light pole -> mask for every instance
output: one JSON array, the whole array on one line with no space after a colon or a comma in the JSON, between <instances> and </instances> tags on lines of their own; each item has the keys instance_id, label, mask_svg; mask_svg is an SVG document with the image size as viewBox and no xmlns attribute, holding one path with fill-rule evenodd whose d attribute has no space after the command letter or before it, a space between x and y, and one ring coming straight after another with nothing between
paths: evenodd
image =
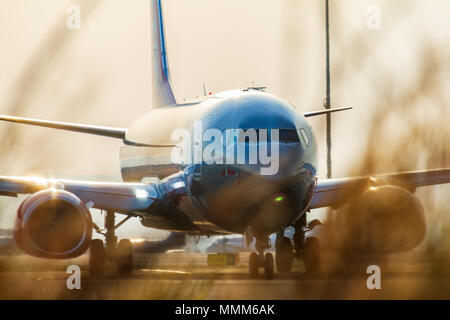
<instances>
[{"instance_id":1,"label":"light pole","mask_svg":"<svg viewBox=\"0 0 450 320\"><path fill-rule=\"evenodd\" d=\"M326 110L331 108L330 87L330 59L329 36L329 0L325 0L325 17L326 25L325 29L326 33L326 97L324 106ZM331 114L327 112L326 117L327 153L327 177L329 180L332 176L331 150Z\"/></svg>"}]
</instances>

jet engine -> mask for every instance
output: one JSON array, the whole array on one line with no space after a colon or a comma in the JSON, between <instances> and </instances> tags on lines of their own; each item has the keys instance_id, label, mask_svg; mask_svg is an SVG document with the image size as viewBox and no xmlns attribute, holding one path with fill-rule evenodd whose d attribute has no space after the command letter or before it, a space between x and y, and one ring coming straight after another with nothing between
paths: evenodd
<instances>
[{"instance_id":1,"label":"jet engine","mask_svg":"<svg viewBox=\"0 0 450 320\"><path fill-rule=\"evenodd\" d=\"M351 206L349 210L346 210L345 215L348 244L361 250L368 253L379 254L396 252L408 250L414 248L423 240L426 230L426 223L423 208L417 197L407 190L398 186L388 185L369 187Z\"/></svg>"},{"instance_id":2,"label":"jet engine","mask_svg":"<svg viewBox=\"0 0 450 320\"><path fill-rule=\"evenodd\" d=\"M28 197L19 207L15 224L14 237L19 248L24 252L32 256L44 258L59 259L67 259L76 257L84 253L88 248L91 240L93 224L89 210L79 198L72 193L62 190L51 189L40 191Z\"/></svg>"}]
</instances>

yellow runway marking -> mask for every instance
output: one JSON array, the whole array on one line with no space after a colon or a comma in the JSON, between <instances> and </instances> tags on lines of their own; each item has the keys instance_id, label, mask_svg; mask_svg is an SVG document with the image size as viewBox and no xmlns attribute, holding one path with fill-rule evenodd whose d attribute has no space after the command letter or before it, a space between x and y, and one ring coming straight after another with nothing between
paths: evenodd
<instances>
[{"instance_id":1,"label":"yellow runway marking","mask_svg":"<svg viewBox=\"0 0 450 320\"><path fill-rule=\"evenodd\" d=\"M166 273L181 274L192 274L192 272L188 272L175 270L171 270L157 269L142 269L139 271L148 272Z\"/></svg>"}]
</instances>

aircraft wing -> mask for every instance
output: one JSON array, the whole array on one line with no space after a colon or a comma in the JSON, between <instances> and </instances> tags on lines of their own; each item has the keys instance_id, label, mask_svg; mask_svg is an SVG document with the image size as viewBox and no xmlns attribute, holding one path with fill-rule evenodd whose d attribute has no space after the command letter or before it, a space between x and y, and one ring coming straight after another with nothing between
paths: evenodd
<instances>
[{"instance_id":1,"label":"aircraft wing","mask_svg":"<svg viewBox=\"0 0 450 320\"><path fill-rule=\"evenodd\" d=\"M20 194L31 194L43 190L53 188L66 190L74 194L90 207L98 209L107 210L123 213L130 213L147 209L160 196L155 184L131 183L119 183L69 180L47 179L32 177L18 177L0 176L0 196L10 196L14 197Z\"/></svg>"},{"instance_id":2,"label":"aircraft wing","mask_svg":"<svg viewBox=\"0 0 450 320\"><path fill-rule=\"evenodd\" d=\"M334 179L320 180L317 185L316 190L309 208L312 209L324 207L337 207L357 197L369 187L386 184L390 184L397 185L414 192L417 187L450 183L450 168L445 169L439 169L420 171L406 172L372 176Z\"/></svg>"},{"instance_id":3,"label":"aircraft wing","mask_svg":"<svg viewBox=\"0 0 450 320\"><path fill-rule=\"evenodd\" d=\"M3 115L0 115L0 121L12 122L17 123L30 125L50 128L69 131L78 132L108 137L122 139L125 141L127 130L128 129L111 127L89 125L72 123L56 121L35 119Z\"/></svg>"}]
</instances>

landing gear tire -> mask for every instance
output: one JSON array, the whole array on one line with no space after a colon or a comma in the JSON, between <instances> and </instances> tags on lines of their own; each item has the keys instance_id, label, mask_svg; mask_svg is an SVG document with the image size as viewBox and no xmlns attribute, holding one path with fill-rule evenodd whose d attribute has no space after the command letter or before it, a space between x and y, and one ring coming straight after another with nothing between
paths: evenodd
<instances>
[{"instance_id":1,"label":"landing gear tire","mask_svg":"<svg viewBox=\"0 0 450 320\"><path fill-rule=\"evenodd\" d=\"M305 239L303 254L304 262L306 270L307 273L312 274L317 274L320 270L320 244L318 239L313 237Z\"/></svg>"},{"instance_id":2,"label":"landing gear tire","mask_svg":"<svg viewBox=\"0 0 450 320\"><path fill-rule=\"evenodd\" d=\"M104 245L102 240L98 239L93 239L90 244L89 261L89 274L94 277L98 277L103 276L106 262L106 254Z\"/></svg>"},{"instance_id":3,"label":"landing gear tire","mask_svg":"<svg viewBox=\"0 0 450 320\"><path fill-rule=\"evenodd\" d=\"M257 253L256 252L252 252L249 257L249 272L251 276L255 276L258 274L259 262L259 258Z\"/></svg>"},{"instance_id":4,"label":"landing gear tire","mask_svg":"<svg viewBox=\"0 0 450 320\"><path fill-rule=\"evenodd\" d=\"M273 278L274 270L274 262L273 255L270 253L266 253L264 257L264 271L265 279L271 279Z\"/></svg>"},{"instance_id":5,"label":"landing gear tire","mask_svg":"<svg viewBox=\"0 0 450 320\"><path fill-rule=\"evenodd\" d=\"M277 271L280 273L287 273L291 271L294 257L292 244L289 238L283 237L277 242L275 259Z\"/></svg>"},{"instance_id":6,"label":"landing gear tire","mask_svg":"<svg viewBox=\"0 0 450 320\"><path fill-rule=\"evenodd\" d=\"M312 230L314 228L319 225L323 225L323 222L318 219L316 219L312 220L308 225L308 228Z\"/></svg>"},{"instance_id":7,"label":"landing gear tire","mask_svg":"<svg viewBox=\"0 0 450 320\"><path fill-rule=\"evenodd\" d=\"M133 245L129 239L123 239L119 241L117 248L117 256L116 260L117 266L117 271L119 276L128 276L132 274L133 270Z\"/></svg>"}]
</instances>

